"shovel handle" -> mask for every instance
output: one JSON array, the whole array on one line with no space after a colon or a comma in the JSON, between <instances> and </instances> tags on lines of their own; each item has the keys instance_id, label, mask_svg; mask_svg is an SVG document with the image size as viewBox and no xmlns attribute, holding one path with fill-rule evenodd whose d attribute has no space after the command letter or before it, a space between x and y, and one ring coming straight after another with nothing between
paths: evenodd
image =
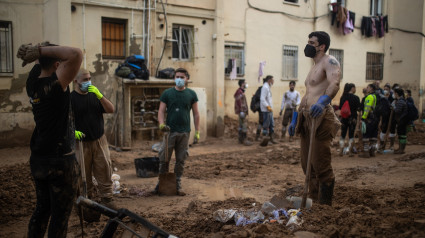
<instances>
[{"instance_id":1,"label":"shovel handle","mask_svg":"<svg viewBox=\"0 0 425 238\"><path fill-rule=\"evenodd\" d=\"M80 165L81 175L83 187L83 194L82 194L86 199L87 197L87 182L85 170L84 153L82 140L77 140L78 142L78 157Z\"/></svg>"},{"instance_id":2,"label":"shovel handle","mask_svg":"<svg viewBox=\"0 0 425 238\"><path fill-rule=\"evenodd\" d=\"M308 191L309 187L310 178L311 170L311 160L313 149L314 141L316 132L315 123L316 125L316 120L314 117L312 120L312 125L310 131L310 138L308 155L307 164L307 169L306 173L305 184L302 199L301 204L301 208L305 208L306 204Z\"/></svg>"}]
</instances>

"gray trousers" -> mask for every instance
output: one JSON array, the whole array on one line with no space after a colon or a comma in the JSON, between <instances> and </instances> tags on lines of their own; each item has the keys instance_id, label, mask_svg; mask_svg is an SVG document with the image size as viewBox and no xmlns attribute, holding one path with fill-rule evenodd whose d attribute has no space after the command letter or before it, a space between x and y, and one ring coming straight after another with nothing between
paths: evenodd
<instances>
[{"instance_id":1,"label":"gray trousers","mask_svg":"<svg viewBox=\"0 0 425 238\"><path fill-rule=\"evenodd\" d=\"M160 162L159 167L159 173L161 174L165 173L169 171L169 164L174 149L175 153L176 161L174 171L176 175L177 181L179 183L184 170L184 165L185 161L188 156L188 152L189 132L180 133L178 132L172 132L169 134L168 145L168 163L166 163L165 154L165 150L164 143L161 147L159 153L159 158Z\"/></svg>"}]
</instances>

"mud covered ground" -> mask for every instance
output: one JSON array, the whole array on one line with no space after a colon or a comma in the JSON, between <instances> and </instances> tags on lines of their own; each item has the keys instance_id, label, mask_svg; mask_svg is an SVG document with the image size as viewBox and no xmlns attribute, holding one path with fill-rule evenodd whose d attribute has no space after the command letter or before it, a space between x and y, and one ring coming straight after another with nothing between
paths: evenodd
<instances>
[{"instance_id":1,"label":"mud covered ground","mask_svg":"<svg viewBox=\"0 0 425 238\"><path fill-rule=\"evenodd\" d=\"M313 203L312 208L303 210L301 216L303 223L294 229L285 226L286 218L281 217L284 223L251 224L246 226L236 226L233 220L223 223L214 220L213 212L219 209L260 209L262 205L274 196L301 196L305 179L299 164L299 141L291 142L281 142L276 145L260 147L257 142L248 147L237 144L237 122L226 119L226 136L222 138L209 138L204 142L189 148L190 156L186 163L183 184L187 196L157 196L150 193L156 184L158 178L137 178L133 159L157 155L150 148L156 141L135 142L131 151L120 152L110 151L116 173L120 175L123 191L114 197L118 206L129 210L143 217L163 229L179 237L357 237L425 237L425 146L425 125L418 123L416 132L411 132L408 138L409 144L405 155L386 154L367 159L356 157L338 156L336 147L332 147L334 171L336 178L333 207ZM35 203L35 192L30 173L28 159L29 152L27 148L0 149L1 158L9 158L0 163L0 175L2 179L2 188L0 192L0 237L23 237ZM107 217L102 216L101 221L83 225L87 237L99 237L101 232L107 221ZM68 237L80 237L81 231L78 217L74 211L69 222ZM254 138L255 124L249 124L251 137ZM141 232L142 227L136 226L136 230ZM278 132L280 122L276 122ZM123 232L120 228L117 236Z\"/></svg>"}]
</instances>

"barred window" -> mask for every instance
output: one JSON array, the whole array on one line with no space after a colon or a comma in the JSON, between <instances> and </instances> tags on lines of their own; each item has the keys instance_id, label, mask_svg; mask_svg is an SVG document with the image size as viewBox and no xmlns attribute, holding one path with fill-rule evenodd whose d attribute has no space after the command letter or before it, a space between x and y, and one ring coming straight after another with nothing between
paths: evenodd
<instances>
[{"instance_id":1,"label":"barred window","mask_svg":"<svg viewBox=\"0 0 425 238\"><path fill-rule=\"evenodd\" d=\"M344 52L343 50L333 49L329 49L329 55L331 55L335 57L336 59L340 64L340 74L341 80L343 77L343 73L344 57Z\"/></svg>"},{"instance_id":2,"label":"barred window","mask_svg":"<svg viewBox=\"0 0 425 238\"><path fill-rule=\"evenodd\" d=\"M283 70L282 68L283 73L282 76L284 80L286 80L297 79L298 63L298 46L283 45Z\"/></svg>"},{"instance_id":3,"label":"barred window","mask_svg":"<svg viewBox=\"0 0 425 238\"><path fill-rule=\"evenodd\" d=\"M382 80L383 78L384 55L385 54L377 53L373 53L367 52L366 67L366 80Z\"/></svg>"},{"instance_id":4,"label":"barred window","mask_svg":"<svg viewBox=\"0 0 425 238\"><path fill-rule=\"evenodd\" d=\"M106 18L102 17L102 57L112 59L124 59L126 55L126 20L120 19Z\"/></svg>"},{"instance_id":5,"label":"barred window","mask_svg":"<svg viewBox=\"0 0 425 238\"><path fill-rule=\"evenodd\" d=\"M382 15L383 1L384 0L370 0L370 15L374 16L378 15Z\"/></svg>"},{"instance_id":6,"label":"barred window","mask_svg":"<svg viewBox=\"0 0 425 238\"><path fill-rule=\"evenodd\" d=\"M192 60L194 55L193 53L194 43L194 35L193 26L189 26L173 24L173 30L172 28L173 36L172 53L172 57L173 59L182 60Z\"/></svg>"},{"instance_id":7,"label":"barred window","mask_svg":"<svg viewBox=\"0 0 425 238\"><path fill-rule=\"evenodd\" d=\"M228 42L225 46L225 59L224 63L225 71L225 75L229 75L230 74L232 70L232 65L230 60L235 59L236 64L237 76L241 76L245 74L244 69L245 62L244 57L244 44L242 43L228 44Z\"/></svg>"},{"instance_id":8,"label":"barred window","mask_svg":"<svg viewBox=\"0 0 425 238\"><path fill-rule=\"evenodd\" d=\"M10 22L4 21L0 21L0 73L13 73L13 56L12 49L13 51L12 42L12 23Z\"/></svg>"}]
</instances>

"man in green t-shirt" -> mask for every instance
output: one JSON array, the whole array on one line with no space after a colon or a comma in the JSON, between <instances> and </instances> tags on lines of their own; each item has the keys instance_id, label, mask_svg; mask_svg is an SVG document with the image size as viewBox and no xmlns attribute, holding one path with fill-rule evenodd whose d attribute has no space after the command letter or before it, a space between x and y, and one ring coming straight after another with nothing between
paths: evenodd
<instances>
[{"instance_id":1,"label":"man in green t-shirt","mask_svg":"<svg viewBox=\"0 0 425 238\"><path fill-rule=\"evenodd\" d=\"M160 98L160 105L158 115L159 129L163 130L166 126L170 127L170 132L168 142L168 161L170 161L173 149L175 152L176 161L174 171L176 177L177 195L185 196L185 194L181 188L181 177L183 173L185 160L188 154L188 146L190 131L190 110L192 109L195 127L195 134L194 138L196 141L200 139L199 126L199 122L198 99L196 93L192 90L186 87L189 79L189 74L186 69L180 68L176 70L175 77L176 86L168 89L164 91ZM159 171L160 175L169 171L169 162L165 163L165 151L163 146L159 152L159 156L160 162ZM165 113L167 111L166 124L164 123ZM155 191L157 194L159 185L156 185Z\"/></svg>"}]
</instances>

